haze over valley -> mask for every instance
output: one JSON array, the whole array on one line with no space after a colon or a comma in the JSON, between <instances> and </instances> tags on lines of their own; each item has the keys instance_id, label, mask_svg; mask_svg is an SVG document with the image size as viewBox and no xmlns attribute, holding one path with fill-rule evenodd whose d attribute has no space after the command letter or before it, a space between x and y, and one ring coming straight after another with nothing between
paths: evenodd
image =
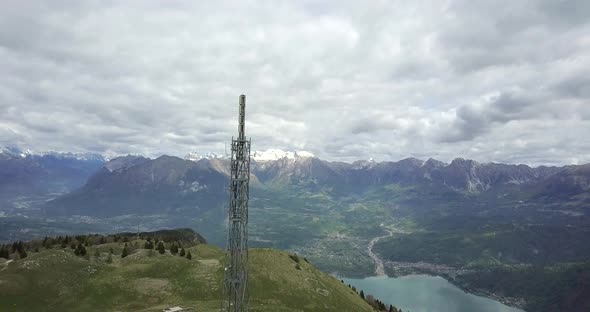
<instances>
[{"instance_id":1,"label":"haze over valley","mask_svg":"<svg viewBox=\"0 0 590 312\"><path fill-rule=\"evenodd\" d=\"M0 15L0 311L129 311L152 312L221 311L535 312L590 312L590 104L590 0L382 1L179 1L5 0Z\"/></svg>"}]
</instances>

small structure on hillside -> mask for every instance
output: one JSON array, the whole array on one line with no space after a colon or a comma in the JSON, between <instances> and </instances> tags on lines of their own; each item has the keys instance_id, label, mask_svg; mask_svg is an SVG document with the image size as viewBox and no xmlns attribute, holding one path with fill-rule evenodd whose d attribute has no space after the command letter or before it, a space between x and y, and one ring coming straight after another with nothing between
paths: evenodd
<instances>
[{"instance_id":1,"label":"small structure on hillside","mask_svg":"<svg viewBox=\"0 0 590 312\"><path fill-rule=\"evenodd\" d=\"M165 312L191 312L196 311L192 308L185 308L178 306L175 307L167 308L162 311Z\"/></svg>"}]
</instances>

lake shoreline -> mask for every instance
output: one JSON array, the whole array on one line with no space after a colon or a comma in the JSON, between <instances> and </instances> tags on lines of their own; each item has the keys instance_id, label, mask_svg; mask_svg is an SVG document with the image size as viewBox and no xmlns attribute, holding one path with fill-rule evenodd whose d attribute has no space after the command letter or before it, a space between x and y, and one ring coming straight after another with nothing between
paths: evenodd
<instances>
[{"instance_id":1,"label":"lake shoreline","mask_svg":"<svg viewBox=\"0 0 590 312\"><path fill-rule=\"evenodd\" d=\"M501 296L483 289L477 289L468 287L464 287L460 284L449 281L449 282L468 293L498 301L508 306L516 308L525 311L526 303L525 299L521 298L517 298Z\"/></svg>"},{"instance_id":2,"label":"lake shoreline","mask_svg":"<svg viewBox=\"0 0 590 312\"><path fill-rule=\"evenodd\" d=\"M457 268L445 265L435 264L424 262L410 263L412 262L401 262L385 261L380 258L379 255L373 252L374 245L381 239L393 236L397 229L386 228L382 224L382 229L386 231L387 235L375 237L370 241L367 247L367 251L369 255L373 260L375 264L374 277L391 277L396 278L411 275L420 275L437 276L443 278L453 285L467 293L497 301L507 306L519 309L525 311L526 301L524 298L517 298L502 296L484 289L474 288L468 286L458 280L459 277L464 274L478 271L475 269L469 269Z\"/></svg>"},{"instance_id":3,"label":"lake shoreline","mask_svg":"<svg viewBox=\"0 0 590 312\"><path fill-rule=\"evenodd\" d=\"M455 303L457 308L461 307L460 311L473 311L471 310L465 310L465 307L476 302L481 305L482 311L499 311L495 304L504 306L501 311L506 311L527 312L523 308L524 301L517 299L503 297L484 291L462 287L448 278L447 276L422 273L415 273L394 277L385 275L379 276L368 276L364 278L343 278L344 282L356 287L359 292L363 290L365 294L369 294L388 304L392 304L401 307L405 310L409 308L413 311L418 308L415 301L404 302L405 291L416 291L414 288L418 285L431 285L437 290L434 293L432 289L420 287L419 293L423 291L428 298L434 298L434 301L427 303L421 301L419 309L425 309L428 311L433 311L433 303L441 304L435 300L441 300ZM454 289L454 291L442 296L435 294L445 289ZM397 294L398 298L382 293L378 293L384 289ZM468 301L462 296L467 296ZM456 294L462 294L458 298ZM455 310L444 310L447 311L457 311ZM399 298L401 293L402 299Z\"/></svg>"},{"instance_id":4,"label":"lake shoreline","mask_svg":"<svg viewBox=\"0 0 590 312\"><path fill-rule=\"evenodd\" d=\"M525 311L526 301L524 298L519 298L503 296L484 289L475 288L467 286L459 281L457 278L466 273L476 271L473 269L468 270L464 269L459 269L441 265L429 264L431 269L426 269L423 267L423 263L415 263L415 267L411 268L410 263L407 263L408 266L404 266L403 273L390 274L392 275L387 274L388 277L396 278L413 275L424 275L429 276L442 277L450 283L467 293L497 301L511 307ZM391 267L392 262L386 262L386 268L388 263ZM389 268L395 270L399 270L399 266L395 268ZM440 267L440 270L435 270L432 268L437 268Z\"/></svg>"}]
</instances>

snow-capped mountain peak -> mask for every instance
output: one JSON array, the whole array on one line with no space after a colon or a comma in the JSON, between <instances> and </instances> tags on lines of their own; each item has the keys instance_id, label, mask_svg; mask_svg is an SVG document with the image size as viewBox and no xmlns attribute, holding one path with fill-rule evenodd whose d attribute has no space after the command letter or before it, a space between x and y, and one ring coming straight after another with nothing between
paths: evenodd
<instances>
[{"instance_id":1,"label":"snow-capped mountain peak","mask_svg":"<svg viewBox=\"0 0 590 312\"><path fill-rule=\"evenodd\" d=\"M213 153L200 154L197 152L190 152L183 158L186 160L194 161L198 161L202 159L221 159L225 158L224 156L219 154Z\"/></svg>"},{"instance_id":2,"label":"snow-capped mountain peak","mask_svg":"<svg viewBox=\"0 0 590 312\"><path fill-rule=\"evenodd\" d=\"M30 149L22 150L17 147L14 147L0 146L0 153L9 157L24 158L25 158L34 154Z\"/></svg>"},{"instance_id":3,"label":"snow-capped mountain peak","mask_svg":"<svg viewBox=\"0 0 590 312\"><path fill-rule=\"evenodd\" d=\"M309 152L305 151L286 151L279 149L269 149L265 151L254 151L251 155L252 159L258 162L271 161L282 159L284 158L292 160L300 158L306 158L315 157L315 155Z\"/></svg>"},{"instance_id":4,"label":"snow-capped mountain peak","mask_svg":"<svg viewBox=\"0 0 590 312\"><path fill-rule=\"evenodd\" d=\"M84 153L61 152L51 151L44 151L40 152L29 149L21 149L17 147L12 147L0 146L0 154L6 155L13 158L41 157L45 157L48 156L60 159L73 159L83 161L105 161L105 159L102 155L88 152Z\"/></svg>"},{"instance_id":5,"label":"snow-capped mountain peak","mask_svg":"<svg viewBox=\"0 0 590 312\"><path fill-rule=\"evenodd\" d=\"M367 159L369 160L359 160L352 163L352 169L355 170L359 170L363 169L365 170L374 168L378 163L372 158Z\"/></svg>"},{"instance_id":6,"label":"snow-capped mountain peak","mask_svg":"<svg viewBox=\"0 0 590 312\"><path fill-rule=\"evenodd\" d=\"M72 159L84 161L106 161L105 157L99 154L87 152L85 153L60 152L51 151L47 151L49 152L44 152L37 154L40 156L51 156L60 159Z\"/></svg>"},{"instance_id":7,"label":"snow-capped mountain peak","mask_svg":"<svg viewBox=\"0 0 590 312\"><path fill-rule=\"evenodd\" d=\"M293 160L301 158L308 158L315 157L315 154L305 151L286 151L279 149L269 149L265 151L253 151L251 154L251 159L258 162L272 161L287 158L285 159ZM219 154L211 153L201 154L197 152L190 152L183 158L191 161L198 161L202 159L221 159L230 158Z\"/></svg>"}]
</instances>

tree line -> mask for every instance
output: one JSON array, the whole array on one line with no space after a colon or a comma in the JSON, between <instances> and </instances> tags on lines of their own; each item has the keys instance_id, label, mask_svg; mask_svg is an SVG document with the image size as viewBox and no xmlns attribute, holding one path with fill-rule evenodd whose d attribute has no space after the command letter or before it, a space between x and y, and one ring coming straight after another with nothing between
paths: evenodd
<instances>
[{"instance_id":1,"label":"tree line","mask_svg":"<svg viewBox=\"0 0 590 312\"><path fill-rule=\"evenodd\" d=\"M192 255L190 251L187 252L182 245L182 242L177 241L170 243L169 250L172 255L177 255L177 254L181 257L185 257L190 260L192 259ZM161 254L165 254L166 251L165 242L161 241L153 241L149 236L144 244L144 249L153 250L153 249L157 250Z\"/></svg>"},{"instance_id":2,"label":"tree line","mask_svg":"<svg viewBox=\"0 0 590 312\"><path fill-rule=\"evenodd\" d=\"M164 230L153 232L147 232L137 233L133 235L130 233L122 233L110 235L91 234L89 235L60 236L52 237L47 236L42 239L33 240L25 242L21 241L16 241L10 244L0 244L0 258L11 259L22 259L27 257L29 252L39 252L40 249L65 249L70 248L76 256L89 258L88 247L112 243L124 243L121 253L121 258L125 258L140 247L143 239L143 249L156 250L161 254L165 254L168 249L171 254L186 258L190 260L193 256L190 251L185 250L185 247L190 247L206 242L200 235L189 229L180 229L178 230ZM112 256L116 254L112 247L110 248L107 260L107 262L112 262ZM98 248L94 248L94 256L97 258L101 256Z\"/></svg>"}]
</instances>

